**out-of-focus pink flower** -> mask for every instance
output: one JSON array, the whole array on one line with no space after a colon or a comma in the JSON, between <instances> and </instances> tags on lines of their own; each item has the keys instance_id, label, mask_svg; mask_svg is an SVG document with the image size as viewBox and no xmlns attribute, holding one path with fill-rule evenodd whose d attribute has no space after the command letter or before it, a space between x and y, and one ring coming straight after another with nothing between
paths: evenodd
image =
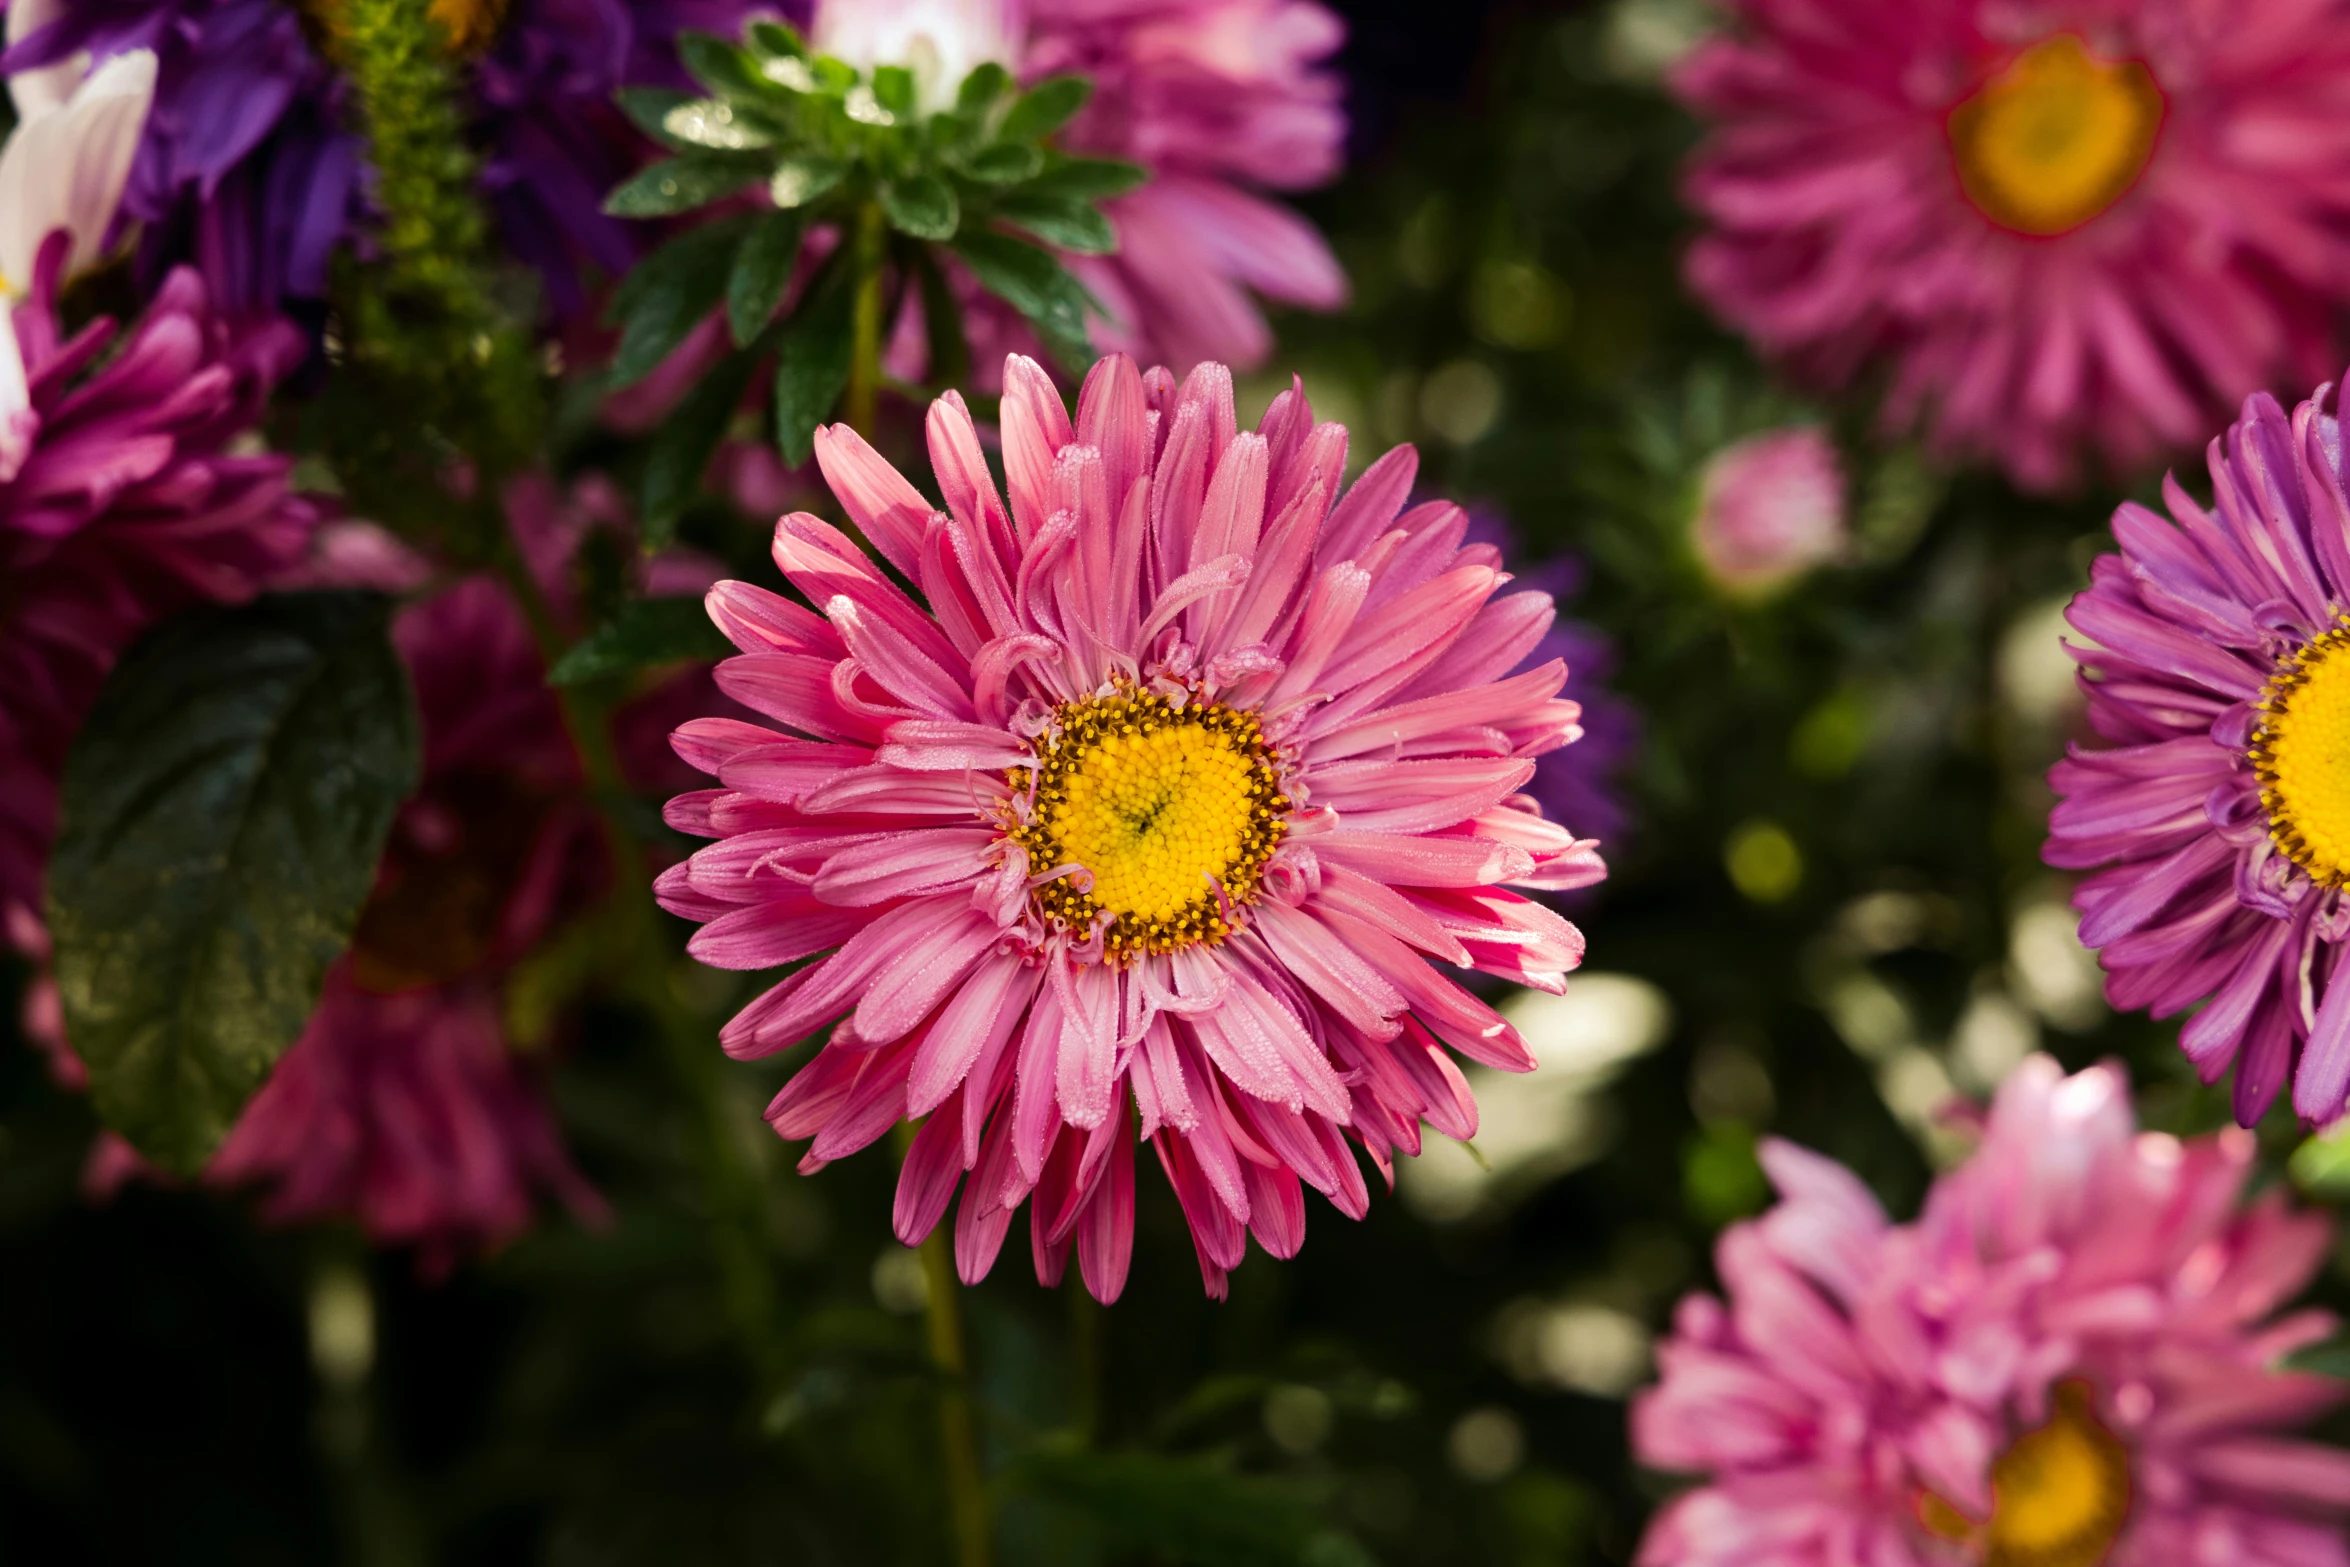
<instances>
[{"instance_id":1,"label":"out-of-focus pink flower","mask_svg":"<svg viewBox=\"0 0 2350 1567\"><path fill-rule=\"evenodd\" d=\"M2027 487L2062 484L2087 450L2122 469L2193 442L2214 414L2283 373L2307 385L2326 372L2350 283L2350 186L2340 178L2340 102L2350 90L2350 9L2332 0L2254 0L2218 8L2190 0L2070 0L2018 7L1975 0L1732 0L1733 25L1675 68L1675 90L1715 126L1688 173L1687 197L1711 225L1687 259L1692 287L1762 348L1824 383L1841 383L1878 355L1890 358L1889 422L1924 419L1941 450L1990 455Z\"/></svg>"},{"instance_id":2,"label":"out-of-focus pink flower","mask_svg":"<svg viewBox=\"0 0 2350 1567\"><path fill-rule=\"evenodd\" d=\"M1845 481L1835 448L1817 428L1795 427L1759 434L1739 441L1714 454L1700 471L1690 542L1707 575L1725 591L1738 596L1764 596L1840 555L1847 541Z\"/></svg>"},{"instance_id":3,"label":"out-of-focus pink flower","mask_svg":"<svg viewBox=\"0 0 2350 1567\"><path fill-rule=\"evenodd\" d=\"M716 841L656 884L666 907L703 925L688 949L711 965L757 971L824 954L751 1003L721 1034L735 1056L768 1056L833 1023L830 1041L768 1107L779 1136L813 1139L803 1170L855 1153L905 1118L927 1117L903 1164L895 1227L910 1245L934 1229L962 1184L955 1252L964 1279L985 1275L1024 1201L1038 1277L1057 1281L1074 1245L1088 1289L1106 1301L1121 1291L1132 1249L1135 1143L1151 1142L1189 1219L1207 1288L1220 1295L1251 1234L1278 1256L1303 1244L1302 1181L1359 1218L1369 1203L1352 1144L1384 1170L1419 1147L1420 1122L1469 1136L1476 1109L1449 1051L1510 1071L1535 1064L1510 1024L1431 965L1431 958L1556 991L1583 956L1579 931L1514 888L1571 890L1605 875L1598 857L1523 795L1539 757L1579 733L1558 661L1511 676L1555 616L1546 594L1507 594L1493 547L1463 544L1467 516L1446 502L1406 508L1417 457L1391 451L1341 496L1347 432L1315 421L1298 386L1276 398L1257 432L1237 429L1228 370L1203 364L1184 381L1113 356L1086 378L1074 422L1042 368L1013 358L1001 412L1007 508L959 395L932 404L927 429L943 513L844 425L817 433L818 463L850 518L927 603L912 600L846 535L805 513L778 524L775 559L821 615L746 583L720 583L708 604L742 654L719 666L718 686L773 724L702 718L677 730L678 751L724 785L672 801L672 824Z\"/></svg>"},{"instance_id":4,"label":"out-of-focus pink flower","mask_svg":"<svg viewBox=\"0 0 2350 1567\"><path fill-rule=\"evenodd\" d=\"M0 468L0 906L37 910L55 813L55 791L68 746L118 654L140 632L167 614L201 602L240 602L299 558L319 513L289 489L287 458L235 448L253 427L270 390L303 356L300 335L282 324L237 328L215 316L202 280L187 270L171 273L139 322L119 344L115 322L102 320L63 338L53 302L69 241L59 233L43 249L30 294L10 312L27 374L23 445Z\"/></svg>"},{"instance_id":5,"label":"out-of-focus pink flower","mask_svg":"<svg viewBox=\"0 0 2350 1567\"><path fill-rule=\"evenodd\" d=\"M1977 1154L1937 1184L1915 1224L1891 1226L1866 1188L1844 1168L1783 1142L1762 1149L1781 1204L1723 1237L1716 1260L1729 1300L1688 1297L1660 1354L1662 1383L1635 1400L1631 1433L1642 1462L1707 1478L1658 1514L1637 1557L1641 1567L1956 1567L1963 1562L2068 1567L2342 1567L2350 1558L2341 1520L2350 1503L2350 1454L2283 1435L2342 1401L2339 1381L2278 1368L2282 1357L2334 1331L2325 1312L2278 1313L2324 1263L2333 1235L2323 1216L2291 1213L2280 1189L2243 1206L2255 1145L2241 1130L2191 1142L2135 1130L2124 1074L2108 1065L2068 1078L2046 1057L2032 1057L2002 1085Z\"/></svg>"}]
</instances>

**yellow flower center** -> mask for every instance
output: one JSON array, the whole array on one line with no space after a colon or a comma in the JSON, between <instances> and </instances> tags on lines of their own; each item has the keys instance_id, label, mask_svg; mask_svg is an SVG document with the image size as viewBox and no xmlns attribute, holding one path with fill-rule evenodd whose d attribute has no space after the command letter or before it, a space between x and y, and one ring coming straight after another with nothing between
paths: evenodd
<instances>
[{"instance_id":1,"label":"yellow flower center","mask_svg":"<svg viewBox=\"0 0 2350 1567\"><path fill-rule=\"evenodd\" d=\"M1946 130L1961 187L1969 201L1995 224L2027 235L2054 236L2077 228L2106 211L2132 187L2151 157L2164 114L2164 97L2147 68L2137 61L2105 61L2090 55L2077 35L2059 34L2030 47L1949 113Z\"/></svg>"},{"instance_id":2,"label":"yellow flower center","mask_svg":"<svg viewBox=\"0 0 2350 1567\"><path fill-rule=\"evenodd\" d=\"M1975 1548L1984 1567L2100 1567L2128 1518L2132 1489L2128 1448L2096 1418L2085 1383L2069 1382L2057 1388L2049 1421L2017 1437L1991 1464L1992 1514L1979 1523L1943 1498L1928 1491L1919 1497L1918 1516L1927 1529L1940 1537Z\"/></svg>"},{"instance_id":3,"label":"yellow flower center","mask_svg":"<svg viewBox=\"0 0 2350 1567\"><path fill-rule=\"evenodd\" d=\"M1037 874L1070 865L1088 871L1092 885L1082 891L1069 873L1039 887L1033 896L1044 917L1082 935L1108 914L1104 943L1113 955L1170 951L1228 935L1227 905L1252 901L1266 863L1284 838L1289 801L1280 793L1275 761L1253 714L1202 701L1176 705L1159 694L1124 689L1061 707L1052 730L1034 742L1039 762L1011 774L1015 790L1035 783L1028 823L1014 832Z\"/></svg>"},{"instance_id":4,"label":"yellow flower center","mask_svg":"<svg viewBox=\"0 0 2350 1567\"><path fill-rule=\"evenodd\" d=\"M2274 840L2282 851L2322 886L2340 886L2350 881L2350 659L2335 656L2350 648L2350 621L2314 638L2273 676L2258 701L2262 717L2250 748Z\"/></svg>"}]
</instances>

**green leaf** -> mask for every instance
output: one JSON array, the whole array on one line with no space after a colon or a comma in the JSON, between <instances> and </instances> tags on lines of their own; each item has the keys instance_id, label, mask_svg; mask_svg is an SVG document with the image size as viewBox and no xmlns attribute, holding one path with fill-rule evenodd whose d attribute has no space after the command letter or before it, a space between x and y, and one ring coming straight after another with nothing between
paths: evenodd
<instances>
[{"instance_id":1,"label":"green leaf","mask_svg":"<svg viewBox=\"0 0 2350 1567\"><path fill-rule=\"evenodd\" d=\"M1058 157L1026 187L1031 192L1098 202L1126 194L1148 183L1149 171L1142 165L1119 160Z\"/></svg>"},{"instance_id":2,"label":"green leaf","mask_svg":"<svg viewBox=\"0 0 2350 1567\"><path fill-rule=\"evenodd\" d=\"M968 74L958 88L956 112L963 118L976 124L1012 83L1007 70L998 62L988 61L981 64Z\"/></svg>"},{"instance_id":3,"label":"green leaf","mask_svg":"<svg viewBox=\"0 0 2350 1567\"><path fill-rule=\"evenodd\" d=\"M678 520L699 493L704 474L741 401L757 357L757 347L735 351L704 377L661 425L651 440L642 489L642 542L648 550L666 545L674 536Z\"/></svg>"},{"instance_id":4,"label":"green leaf","mask_svg":"<svg viewBox=\"0 0 2350 1567\"><path fill-rule=\"evenodd\" d=\"M746 40L753 51L769 59L799 59L805 56L805 44L798 32L786 24L766 17L751 21L746 30Z\"/></svg>"},{"instance_id":5,"label":"green leaf","mask_svg":"<svg viewBox=\"0 0 2350 1567\"><path fill-rule=\"evenodd\" d=\"M876 100L898 120L904 121L913 117L915 106L914 80L910 70L900 65L877 66L872 73L872 85Z\"/></svg>"},{"instance_id":6,"label":"green leaf","mask_svg":"<svg viewBox=\"0 0 2350 1567\"><path fill-rule=\"evenodd\" d=\"M1087 201L1014 191L996 200L993 213L1063 250L1081 254L1109 254L1117 249L1117 236L1107 219Z\"/></svg>"},{"instance_id":7,"label":"green leaf","mask_svg":"<svg viewBox=\"0 0 2350 1567\"><path fill-rule=\"evenodd\" d=\"M1016 184L1034 179L1044 167L1044 155L1036 146L1020 143L996 143L974 155L963 164L963 172L976 182L991 184Z\"/></svg>"},{"instance_id":8,"label":"green leaf","mask_svg":"<svg viewBox=\"0 0 2350 1567\"><path fill-rule=\"evenodd\" d=\"M2282 1365L2285 1369L2350 1380L2350 1336L2338 1335L2322 1342L2303 1347L2284 1358Z\"/></svg>"},{"instance_id":9,"label":"green leaf","mask_svg":"<svg viewBox=\"0 0 2350 1567\"><path fill-rule=\"evenodd\" d=\"M725 151L738 151L769 146L776 140L775 129L758 116L739 112L732 102L724 98L691 98L670 108L661 125L672 143Z\"/></svg>"},{"instance_id":10,"label":"green leaf","mask_svg":"<svg viewBox=\"0 0 2350 1567\"><path fill-rule=\"evenodd\" d=\"M1044 79L1019 98L1011 107L998 130L997 140L1012 142L1037 142L1061 128L1084 107L1092 94L1092 83L1083 76L1065 75Z\"/></svg>"},{"instance_id":11,"label":"green leaf","mask_svg":"<svg viewBox=\"0 0 2350 1567\"><path fill-rule=\"evenodd\" d=\"M883 210L895 228L916 238L941 242L953 236L960 222L960 207L952 188L936 176L927 173L885 182L878 192Z\"/></svg>"},{"instance_id":12,"label":"green leaf","mask_svg":"<svg viewBox=\"0 0 2350 1567\"><path fill-rule=\"evenodd\" d=\"M68 758L61 785L59 834L49 873L48 915L66 1021L100 1115L151 1160L183 1175L198 1172L280 1055L301 1035L329 967L348 946L398 805L416 786L420 729L404 668L388 637L390 603L379 595L339 592L273 596L239 608L203 608L168 622L134 646L107 681Z\"/></svg>"},{"instance_id":13,"label":"green leaf","mask_svg":"<svg viewBox=\"0 0 2350 1567\"><path fill-rule=\"evenodd\" d=\"M795 466L805 463L813 453L813 432L838 403L850 377L853 289L845 276L836 274L793 316L780 341L774 401L777 445L785 461Z\"/></svg>"},{"instance_id":14,"label":"green leaf","mask_svg":"<svg viewBox=\"0 0 2350 1567\"><path fill-rule=\"evenodd\" d=\"M1372 1557L1350 1537L1330 1526L1297 1489L1276 1482L1237 1475L1196 1459L1129 1453L1039 1453L1013 1474L1014 1483L1077 1509L1120 1545L1200 1567L1372 1567Z\"/></svg>"},{"instance_id":15,"label":"green leaf","mask_svg":"<svg viewBox=\"0 0 2350 1567\"><path fill-rule=\"evenodd\" d=\"M1089 310L1099 312L1100 306L1049 252L1006 235L966 229L951 242L951 247L966 262L981 285L1023 313L1037 329L1048 347L1071 371L1083 369L1093 355L1084 320Z\"/></svg>"},{"instance_id":16,"label":"green leaf","mask_svg":"<svg viewBox=\"0 0 2350 1567\"><path fill-rule=\"evenodd\" d=\"M678 33L676 43L678 54L687 71L710 92L716 94L756 94L761 90L762 78L756 66L743 50L728 40L704 32L685 30Z\"/></svg>"},{"instance_id":17,"label":"green leaf","mask_svg":"<svg viewBox=\"0 0 2350 1567\"><path fill-rule=\"evenodd\" d=\"M781 209L799 209L811 205L839 185L847 172L846 165L832 160L803 155L786 158L776 165L769 183L769 195L775 206Z\"/></svg>"},{"instance_id":18,"label":"green leaf","mask_svg":"<svg viewBox=\"0 0 2350 1567\"><path fill-rule=\"evenodd\" d=\"M694 101L695 95L678 89L646 86L635 86L618 89L614 99L633 123L647 136L674 150L683 150L683 144L664 127L667 115L681 104Z\"/></svg>"},{"instance_id":19,"label":"green leaf","mask_svg":"<svg viewBox=\"0 0 2350 1567\"><path fill-rule=\"evenodd\" d=\"M616 616L569 649L549 673L548 684L559 687L570 686L666 664L725 657L732 648L712 623L699 596L630 600Z\"/></svg>"},{"instance_id":20,"label":"green leaf","mask_svg":"<svg viewBox=\"0 0 2350 1567\"><path fill-rule=\"evenodd\" d=\"M2350 1196L2350 1119L2345 1119L2332 1127L2308 1138L2295 1150L2289 1162L2289 1172L2296 1185L2312 1196L2338 1201Z\"/></svg>"},{"instance_id":21,"label":"green leaf","mask_svg":"<svg viewBox=\"0 0 2350 1567\"><path fill-rule=\"evenodd\" d=\"M798 212L778 211L760 216L735 254L726 290L730 330L737 347L747 347L771 319L786 290L799 253L804 221Z\"/></svg>"},{"instance_id":22,"label":"green leaf","mask_svg":"<svg viewBox=\"0 0 2350 1567\"><path fill-rule=\"evenodd\" d=\"M970 371L970 352L960 304L928 245L909 246L913 268L918 282L928 350L928 378L933 385L950 387L963 385Z\"/></svg>"},{"instance_id":23,"label":"green leaf","mask_svg":"<svg viewBox=\"0 0 2350 1567\"><path fill-rule=\"evenodd\" d=\"M618 217L655 217L687 212L735 194L769 171L768 158L756 151L696 150L651 165L615 189L605 200L603 211Z\"/></svg>"},{"instance_id":24,"label":"green leaf","mask_svg":"<svg viewBox=\"0 0 2350 1567\"><path fill-rule=\"evenodd\" d=\"M684 341L725 295L747 227L742 219L689 230L655 251L633 270L615 293L609 313L623 328L606 384L614 388L628 386L651 372Z\"/></svg>"}]
</instances>

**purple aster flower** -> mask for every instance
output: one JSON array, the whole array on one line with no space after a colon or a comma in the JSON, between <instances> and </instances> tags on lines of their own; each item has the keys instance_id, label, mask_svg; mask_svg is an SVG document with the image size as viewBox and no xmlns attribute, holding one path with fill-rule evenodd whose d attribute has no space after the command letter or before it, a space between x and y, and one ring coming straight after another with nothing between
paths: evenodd
<instances>
[{"instance_id":1,"label":"purple aster flower","mask_svg":"<svg viewBox=\"0 0 2350 1567\"><path fill-rule=\"evenodd\" d=\"M2312 1122L2339 1116L2350 1093L2350 983L2343 979L2350 903L2350 547L2350 462L2345 462L2334 389L2328 384L2288 415L2266 392L2246 400L2240 420L2208 448L2214 500L2207 509L2166 478L2167 517L2130 502L2112 520L2121 553L2099 557L2067 617L2095 645L2073 648L2102 748L2076 746L2050 777L2059 796L2043 857L2068 870L2102 867L2076 890L2083 942L2099 950L2112 1004L2167 1016L2205 1002L2181 1030L2180 1043L2207 1083L2235 1068L2236 1117L2253 1125L2291 1078L2297 1112Z\"/></svg>"},{"instance_id":2,"label":"purple aster flower","mask_svg":"<svg viewBox=\"0 0 2350 1567\"><path fill-rule=\"evenodd\" d=\"M0 72L12 75L87 55L94 64L140 48L155 51L159 66L155 101L122 202L123 215L144 225L139 265L150 283L183 261L200 269L215 307L233 316L267 310L287 299L315 299L324 293L328 258L359 210L361 154L359 139L344 127L339 81L305 38L298 12L276 0L76 0L14 0L9 12L10 45L0 57Z\"/></svg>"}]
</instances>

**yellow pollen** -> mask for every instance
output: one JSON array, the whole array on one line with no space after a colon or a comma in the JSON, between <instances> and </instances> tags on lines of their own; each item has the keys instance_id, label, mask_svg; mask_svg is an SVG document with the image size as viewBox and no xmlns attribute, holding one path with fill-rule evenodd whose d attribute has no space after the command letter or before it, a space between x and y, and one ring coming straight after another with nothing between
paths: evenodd
<instances>
[{"instance_id":1,"label":"yellow pollen","mask_svg":"<svg viewBox=\"0 0 2350 1567\"><path fill-rule=\"evenodd\" d=\"M2350 620L2314 638L2272 676L2258 703L2261 716L2249 753L2260 781L2272 837L2279 848L2315 881L2329 887L2350 883L2350 659L2336 656L2350 646Z\"/></svg>"},{"instance_id":2,"label":"yellow pollen","mask_svg":"<svg viewBox=\"0 0 2350 1567\"><path fill-rule=\"evenodd\" d=\"M1917 1519L1934 1536L1970 1548L1968 1555L1986 1567L2101 1567L2128 1518L2132 1492L2128 1447L2096 1418L2087 1384L2075 1381L2057 1387L2049 1420L2017 1437L1991 1464L1992 1513L1988 1521L1978 1522L1939 1495L1921 1491L1917 1501Z\"/></svg>"},{"instance_id":3,"label":"yellow pollen","mask_svg":"<svg viewBox=\"0 0 2350 1567\"><path fill-rule=\"evenodd\" d=\"M494 43L504 21L507 8L506 0L428 0L427 13L445 32L450 53L460 57L476 55L487 50Z\"/></svg>"},{"instance_id":4,"label":"yellow pollen","mask_svg":"<svg viewBox=\"0 0 2350 1567\"><path fill-rule=\"evenodd\" d=\"M2164 113L2164 97L2144 63L2105 60L2092 56L2077 35L2055 34L2027 49L1949 113L1945 128L1959 181L1968 200L1991 222L2025 235L2055 236L2077 228L2105 212L2133 186L2152 155Z\"/></svg>"},{"instance_id":5,"label":"yellow pollen","mask_svg":"<svg viewBox=\"0 0 2350 1567\"><path fill-rule=\"evenodd\" d=\"M1027 852L1033 873L1077 865L1090 874L1091 888L1081 891L1070 874L1044 884L1033 895L1045 919L1082 936L1108 915L1104 943L1113 956L1170 951L1228 935L1227 905L1252 902L1266 862L1282 840L1289 803L1279 792L1276 764L1253 715L1210 702L1178 706L1158 694L1124 689L1061 707L1050 731L1035 742L1038 764L1011 772L1014 789L1034 788L1028 823L1011 834Z\"/></svg>"}]
</instances>

